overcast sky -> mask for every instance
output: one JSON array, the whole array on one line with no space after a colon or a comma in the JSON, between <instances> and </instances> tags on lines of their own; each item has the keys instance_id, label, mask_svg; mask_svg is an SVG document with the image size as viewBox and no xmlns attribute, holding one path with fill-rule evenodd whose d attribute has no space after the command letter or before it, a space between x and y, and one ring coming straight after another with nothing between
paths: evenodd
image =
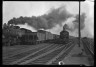
<instances>
[{"instance_id":1,"label":"overcast sky","mask_svg":"<svg viewBox=\"0 0 96 67\"><path fill-rule=\"evenodd\" d=\"M63 5L65 5L67 10L71 13L75 15L79 13L79 2L75 1L77 2L74 2L70 1L72 2L67 1L69 2L65 1L59 1L61 2L57 1L58 2L54 1L49 2L51 1L25 1L27 2L21 1L3 1L3 23L7 23L8 21L14 17L18 18L18 17L22 16L26 16L30 17L34 15L35 16L44 15L42 14L48 13L49 10L54 7L55 8L57 8ZM94 26L94 3L89 1L90 0L83 2L81 4L81 15L83 12L86 13L87 17L85 21L86 26L85 27L84 31L82 33L85 37L85 32L91 33L89 34L93 36ZM58 31L59 33L62 29L57 25L57 27L49 31L52 31L56 33ZM25 27L32 29L33 28L31 28L26 25L27 26L22 26ZM69 19L68 21L70 21Z\"/></svg>"}]
</instances>

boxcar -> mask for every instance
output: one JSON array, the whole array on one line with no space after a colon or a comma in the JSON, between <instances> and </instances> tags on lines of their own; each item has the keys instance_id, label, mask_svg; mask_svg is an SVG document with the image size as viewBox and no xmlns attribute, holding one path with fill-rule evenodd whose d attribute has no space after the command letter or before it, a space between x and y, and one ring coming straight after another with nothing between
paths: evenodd
<instances>
[{"instance_id":1,"label":"boxcar","mask_svg":"<svg viewBox=\"0 0 96 67\"><path fill-rule=\"evenodd\" d=\"M53 34L47 31L42 30L38 30L37 34L38 38L38 40L37 41L41 43L42 42L50 42L53 38Z\"/></svg>"},{"instance_id":2,"label":"boxcar","mask_svg":"<svg viewBox=\"0 0 96 67\"><path fill-rule=\"evenodd\" d=\"M47 32L46 30L46 40L45 41L49 43L52 42L53 38L53 34L51 32Z\"/></svg>"},{"instance_id":3,"label":"boxcar","mask_svg":"<svg viewBox=\"0 0 96 67\"><path fill-rule=\"evenodd\" d=\"M23 37L20 37L21 43L22 44L28 45L29 43L29 45L36 44L37 39L38 41L37 32L33 32L31 33L27 33L21 36Z\"/></svg>"},{"instance_id":4,"label":"boxcar","mask_svg":"<svg viewBox=\"0 0 96 67\"><path fill-rule=\"evenodd\" d=\"M46 33L46 32L42 30L38 30L37 32L37 36L38 38L37 43L41 43L45 41Z\"/></svg>"}]
</instances>

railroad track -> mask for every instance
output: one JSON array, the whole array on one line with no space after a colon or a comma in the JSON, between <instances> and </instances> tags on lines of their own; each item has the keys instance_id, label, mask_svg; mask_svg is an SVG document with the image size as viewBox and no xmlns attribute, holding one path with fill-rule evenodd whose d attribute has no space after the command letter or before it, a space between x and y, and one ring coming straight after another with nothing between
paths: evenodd
<instances>
[{"instance_id":1,"label":"railroad track","mask_svg":"<svg viewBox=\"0 0 96 67\"><path fill-rule=\"evenodd\" d=\"M19 49L15 51L10 52L4 56L3 55L3 59L7 59L8 58L16 55L30 50L42 47L48 45L46 44L42 44L44 45L40 45L32 46L28 48L27 47L19 50Z\"/></svg>"},{"instance_id":2,"label":"railroad track","mask_svg":"<svg viewBox=\"0 0 96 67\"><path fill-rule=\"evenodd\" d=\"M64 59L70 52L75 45L76 44L72 42L72 43L67 46L65 50L62 50L62 52L58 54L60 55L56 56L53 60L52 59L50 63L50 61L45 64L47 64L58 65L59 60L60 61L62 61L62 59Z\"/></svg>"},{"instance_id":3,"label":"railroad track","mask_svg":"<svg viewBox=\"0 0 96 67\"><path fill-rule=\"evenodd\" d=\"M54 63L57 59L60 60L61 60L61 56L63 60L65 53L66 55L66 51L69 52L67 51L68 49L69 44L71 47L71 43L70 43L68 44L66 45L68 46L64 46L56 50L51 53L44 56L35 60L34 62L33 60L33 63L32 62L28 64L44 64L47 65L53 64L53 61Z\"/></svg>"},{"instance_id":4,"label":"railroad track","mask_svg":"<svg viewBox=\"0 0 96 67\"><path fill-rule=\"evenodd\" d=\"M24 58L22 58L10 64L16 64L17 62L17 64L28 60L32 58L36 58L34 57L40 56L40 55L50 51L50 50L54 50L56 48L61 46L62 45L54 44L56 45L52 44L51 46L47 47L44 48L36 52L32 53L29 55L28 55Z\"/></svg>"},{"instance_id":5,"label":"railroad track","mask_svg":"<svg viewBox=\"0 0 96 67\"><path fill-rule=\"evenodd\" d=\"M49 51L45 51L45 54L44 51L43 52L42 51L37 53L37 54L31 56L29 58L24 59L24 60L19 62L18 65L25 65L26 64L26 65L32 65L32 64L46 64L48 62L48 64L51 64L49 63L51 61L53 62L53 60L52 60L53 58L55 59L54 57L57 57L58 54L61 53L62 50L64 51L65 49L67 49L70 45L68 45L68 44L71 44L71 42L67 44L66 44L67 46L64 45L60 45L56 47L54 49L52 49L51 50L49 49ZM38 54L39 54L39 55ZM38 55L38 56L37 55Z\"/></svg>"},{"instance_id":6,"label":"railroad track","mask_svg":"<svg viewBox=\"0 0 96 67\"><path fill-rule=\"evenodd\" d=\"M88 45L87 41L82 40L82 42L85 52L88 56L88 59L90 63L90 65L94 66L94 53L88 46ZM89 45L91 45L90 43Z\"/></svg>"},{"instance_id":7,"label":"railroad track","mask_svg":"<svg viewBox=\"0 0 96 67\"><path fill-rule=\"evenodd\" d=\"M14 61L19 60L19 59L24 57L27 56L27 55L37 51L45 47L46 49L46 46L48 47L53 45L52 44L48 45L48 44L44 46L37 48L31 49L30 47L30 50L25 50L24 52L20 52L20 53L14 55L7 58L3 59L4 64L8 64Z\"/></svg>"},{"instance_id":8,"label":"railroad track","mask_svg":"<svg viewBox=\"0 0 96 67\"><path fill-rule=\"evenodd\" d=\"M12 50L8 50L5 52L9 53L13 53L21 50L24 49L28 48L30 46L24 45L20 45L16 46L16 49ZM43 44L39 44L37 45L32 45L33 48L38 47L41 45L45 45ZM10 47L9 45L10 49L12 47L14 48L14 46L13 46Z\"/></svg>"},{"instance_id":9,"label":"railroad track","mask_svg":"<svg viewBox=\"0 0 96 67\"><path fill-rule=\"evenodd\" d=\"M91 51L94 53L94 41L93 40L89 40L90 46Z\"/></svg>"},{"instance_id":10,"label":"railroad track","mask_svg":"<svg viewBox=\"0 0 96 67\"><path fill-rule=\"evenodd\" d=\"M40 58L42 59L43 58L45 60L39 61L39 64L41 62L41 63L47 61L49 58L51 59L52 57L54 57L54 56L52 56L54 54L55 55L58 54L59 51L56 51L58 49L62 50L62 49L59 49L63 47L57 47L55 49L53 49L45 53L43 53L33 58L33 57L29 57L29 59L22 62L19 65L24 65L27 64L27 65L30 65L31 64L32 65L32 61L34 61L37 60L37 62L38 62L38 60L37 59L40 59ZM55 51L56 51L56 52ZM54 53L55 52L55 53ZM48 56L47 56L48 55ZM50 55L51 55L51 56ZM36 62L35 62L36 63ZM38 64L38 63L37 64Z\"/></svg>"},{"instance_id":11,"label":"railroad track","mask_svg":"<svg viewBox=\"0 0 96 67\"><path fill-rule=\"evenodd\" d=\"M93 44L90 48L93 53L94 53L94 46Z\"/></svg>"},{"instance_id":12,"label":"railroad track","mask_svg":"<svg viewBox=\"0 0 96 67\"><path fill-rule=\"evenodd\" d=\"M37 60L39 63L37 64L41 63L42 65L42 63L45 64L52 64L48 62L50 61L54 62L52 61L57 58L59 57L58 54L60 53L61 56L62 54L62 50L63 52L65 48L66 49L71 45L64 46L66 45L61 44L57 45L59 44L51 44L47 46L44 46L40 48L29 50L25 52L23 52L19 54L14 55L8 58L4 59L4 61L3 61L5 65L15 65L15 64L19 65L23 65L27 64L28 65L33 64L34 61L36 64ZM73 41L70 41L70 45L71 43ZM55 59L52 60L53 57ZM39 60L41 61L39 62L38 59ZM57 55L58 57L56 57ZM43 58L44 57L46 58ZM40 59L41 57L41 60Z\"/></svg>"},{"instance_id":13,"label":"railroad track","mask_svg":"<svg viewBox=\"0 0 96 67\"><path fill-rule=\"evenodd\" d=\"M9 55L14 53L15 52L19 51L23 49L28 48L28 46L22 46L18 45L20 46L12 46L4 47L3 50L3 57L5 57ZM11 51L11 49L12 49L12 50Z\"/></svg>"},{"instance_id":14,"label":"railroad track","mask_svg":"<svg viewBox=\"0 0 96 67\"><path fill-rule=\"evenodd\" d=\"M12 56L3 60L4 64L8 64L14 61L15 61L19 60L17 61L21 60L20 61L29 56L36 53L37 52L41 51L41 50L45 49L45 50L50 48L54 49L53 48L57 46L53 44L48 45L48 44L45 46L33 49L31 49L27 51L22 52L18 54Z\"/></svg>"},{"instance_id":15,"label":"railroad track","mask_svg":"<svg viewBox=\"0 0 96 67\"><path fill-rule=\"evenodd\" d=\"M94 52L90 50L90 47L88 46L92 44L90 44L88 45L87 41L86 40L82 40L82 43L86 53L90 55L94 58Z\"/></svg>"}]
</instances>

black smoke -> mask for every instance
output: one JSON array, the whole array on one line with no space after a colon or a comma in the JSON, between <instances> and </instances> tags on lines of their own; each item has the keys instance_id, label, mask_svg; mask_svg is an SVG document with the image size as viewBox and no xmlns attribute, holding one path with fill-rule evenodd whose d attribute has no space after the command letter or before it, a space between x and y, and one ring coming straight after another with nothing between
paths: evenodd
<instances>
[{"instance_id":1,"label":"black smoke","mask_svg":"<svg viewBox=\"0 0 96 67\"><path fill-rule=\"evenodd\" d=\"M61 6L63 7L60 7L56 9L55 8L51 9L49 13L36 17L37 16L27 17L22 17L22 16L18 18L14 18L8 21L8 24L15 24L16 25L21 24L25 24L26 23L31 26L35 28L36 30L41 29L46 29L44 30L49 29L50 29L56 26L57 24L62 25L63 21L64 22L69 18L73 16L73 15L68 12L65 7L66 6Z\"/></svg>"}]
</instances>

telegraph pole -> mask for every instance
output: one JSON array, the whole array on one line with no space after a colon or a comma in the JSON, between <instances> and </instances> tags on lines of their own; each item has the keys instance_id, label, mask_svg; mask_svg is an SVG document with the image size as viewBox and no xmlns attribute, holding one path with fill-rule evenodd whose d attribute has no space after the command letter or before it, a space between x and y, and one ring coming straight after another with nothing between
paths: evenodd
<instances>
[{"instance_id":1,"label":"telegraph pole","mask_svg":"<svg viewBox=\"0 0 96 67\"><path fill-rule=\"evenodd\" d=\"M78 32L79 37L78 35L79 39L79 48L80 46L81 36L80 25L80 7L81 5L79 0L79 26L78 30L79 34Z\"/></svg>"}]
</instances>

